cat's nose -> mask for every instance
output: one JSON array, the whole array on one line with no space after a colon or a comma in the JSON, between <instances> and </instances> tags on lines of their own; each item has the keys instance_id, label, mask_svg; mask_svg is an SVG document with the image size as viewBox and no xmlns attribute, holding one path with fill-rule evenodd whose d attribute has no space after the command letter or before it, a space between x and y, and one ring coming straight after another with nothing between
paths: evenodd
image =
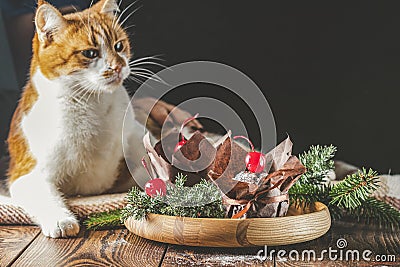
<instances>
[{"instance_id":1,"label":"cat's nose","mask_svg":"<svg viewBox=\"0 0 400 267\"><path fill-rule=\"evenodd\" d=\"M120 65L116 65L112 67L112 70L115 72L119 74L121 72L122 68L122 66Z\"/></svg>"}]
</instances>

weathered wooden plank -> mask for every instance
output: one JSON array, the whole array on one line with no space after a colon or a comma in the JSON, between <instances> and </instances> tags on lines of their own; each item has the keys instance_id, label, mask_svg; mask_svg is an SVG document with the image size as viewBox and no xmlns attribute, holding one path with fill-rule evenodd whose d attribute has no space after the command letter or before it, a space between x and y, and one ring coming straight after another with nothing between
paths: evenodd
<instances>
[{"instance_id":1,"label":"weathered wooden plank","mask_svg":"<svg viewBox=\"0 0 400 267\"><path fill-rule=\"evenodd\" d=\"M260 261L257 256L257 252L264 248L259 247L249 248L221 248L199 247L190 247L186 246L170 245L167 250L161 266L238 266L273 266L273 260Z\"/></svg>"},{"instance_id":2,"label":"weathered wooden plank","mask_svg":"<svg viewBox=\"0 0 400 267\"><path fill-rule=\"evenodd\" d=\"M44 236L40 235L18 259L13 266L80 266L84 265L97 266L159 266L165 251L166 245L141 238L131 233L126 229L118 229L116 230L90 231L82 231L77 238L61 239L51 239Z\"/></svg>"},{"instance_id":3,"label":"weathered wooden plank","mask_svg":"<svg viewBox=\"0 0 400 267\"><path fill-rule=\"evenodd\" d=\"M0 266L7 266L13 262L24 250L36 237L39 234L40 230L38 227L32 226L18 226L7 225L3 226L0 226Z\"/></svg>"},{"instance_id":4,"label":"weathered wooden plank","mask_svg":"<svg viewBox=\"0 0 400 267\"><path fill-rule=\"evenodd\" d=\"M395 231L371 229L367 226L361 227L356 227L350 224L334 225L331 230L324 236L315 240L293 245L287 246L256 248L237 248L233 249L229 248L202 248L179 246L173 245L169 247L164 258L162 266L179 265L232 266L272 266L273 262L269 258L265 260L260 260L256 253L261 249L267 252L261 256L273 257L277 266L383 266L398 266L400 261L400 235ZM394 256L397 258L384 261L376 261L376 255L389 257ZM366 261L362 259L362 254L364 250L370 250L372 255L366 254L372 261ZM298 252L299 256L298 260L290 260L289 255L293 250ZM356 254L352 255L354 250L358 250L359 254L359 261L356 257ZM285 254L278 254L278 250L285 250ZM314 260L313 256L311 250L316 252ZM296 259L296 252L291 255ZM331 247L331 256L328 254ZM326 250L321 256L322 250Z\"/></svg>"},{"instance_id":5,"label":"weathered wooden plank","mask_svg":"<svg viewBox=\"0 0 400 267\"><path fill-rule=\"evenodd\" d=\"M366 227L354 227L354 224L342 224L335 224L328 233L322 237L315 240L299 244L288 246L282 246L275 248L278 250L282 249L286 251L286 261L281 261L280 257L276 257L276 262L277 266L309 266L312 262L312 266L388 266L392 265L398 266L400 263L400 236L397 231L370 229ZM293 250L298 251L299 256L299 260L292 260L288 257L290 252L294 257L297 253L292 253ZM315 260L310 252L304 252L310 250L315 251L316 255ZM365 256L371 259L367 260L363 259L363 252L367 250L372 252L366 252ZM328 254L331 247L331 256ZM381 261L383 256L385 260ZM324 254L321 253L326 250ZM308 255L310 255L310 262Z\"/></svg>"}]
</instances>

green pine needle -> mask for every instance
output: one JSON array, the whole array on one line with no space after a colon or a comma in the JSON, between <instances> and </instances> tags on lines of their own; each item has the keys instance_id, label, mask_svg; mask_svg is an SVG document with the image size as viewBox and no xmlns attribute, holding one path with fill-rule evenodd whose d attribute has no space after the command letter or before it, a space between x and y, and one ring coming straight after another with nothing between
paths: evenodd
<instances>
[{"instance_id":1,"label":"green pine needle","mask_svg":"<svg viewBox=\"0 0 400 267\"><path fill-rule=\"evenodd\" d=\"M323 146L318 145L314 146L311 146L309 150L300 155L299 154L299 159L304 166L306 167L307 171L302 176L297 183L300 184L311 184L318 185L322 184L325 180L326 176L329 171L334 169L334 162L332 159L337 151L336 147L332 145L328 146Z\"/></svg>"},{"instance_id":2,"label":"green pine needle","mask_svg":"<svg viewBox=\"0 0 400 267\"><path fill-rule=\"evenodd\" d=\"M326 186L318 186L310 184L306 184L298 185L300 184L296 184L290 188L289 193L290 198L292 203L298 204L303 203L301 204L309 205L314 203L318 201L324 203L327 202L322 200L329 198L329 193L330 187Z\"/></svg>"},{"instance_id":3,"label":"green pine needle","mask_svg":"<svg viewBox=\"0 0 400 267\"><path fill-rule=\"evenodd\" d=\"M90 215L84 222L85 226L89 229L91 230L95 230L102 229L110 227L114 227L124 225L121 221L121 209L116 209L118 210L113 210L111 211L98 213Z\"/></svg>"},{"instance_id":4,"label":"green pine needle","mask_svg":"<svg viewBox=\"0 0 400 267\"><path fill-rule=\"evenodd\" d=\"M354 209L360 206L372 193L375 190L379 187L378 183L379 179L376 172L371 169L367 172L364 168L362 170L356 173L347 176L344 180L332 187L329 194L332 199L330 202L331 205L335 205L341 208L350 209Z\"/></svg>"},{"instance_id":5,"label":"green pine needle","mask_svg":"<svg viewBox=\"0 0 400 267\"><path fill-rule=\"evenodd\" d=\"M373 223L380 226L390 226L393 228L400 228L400 211L395 208L389 204L375 198L369 197L359 206L353 210L349 210L348 215L355 218L359 221L363 221L367 223Z\"/></svg>"}]
</instances>

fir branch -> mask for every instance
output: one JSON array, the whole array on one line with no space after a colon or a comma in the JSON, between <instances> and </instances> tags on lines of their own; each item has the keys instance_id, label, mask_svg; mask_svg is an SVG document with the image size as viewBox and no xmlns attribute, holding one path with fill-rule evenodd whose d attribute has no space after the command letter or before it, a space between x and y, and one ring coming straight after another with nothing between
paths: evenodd
<instances>
[{"instance_id":1,"label":"fir branch","mask_svg":"<svg viewBox=\"0 0 400 267\"><path fill-rule=\"evenodd\" d=\"M213 184L204 180L192 187L184 187L187 177L181 174L176 177L175 184L167 184L167 191L165 196L150 197L137 188L133 188L127 195L127 205L123 210L121 216L122 220L132 217L137 220L145 218L146 215L150 213L154 213L173 216L192 217L203 217L220 218L224 217L225 211L222 202L222 196L221 196L218 188Z\"/></svg>"},{"instance_id":2,"label":"fir branch","mask_svg":"<svg viewBox=\"0 0 400 267\"><path fill-rule=\"evenodd\" d=\"M353 218L359 222L368 223L374 223L380 226L396 228L400 226L400 212L389 204L371 197L372 192L378 188L378 181L377 173L371 169L367 171L363 168L361 171L348 176L342 181L336 185L326 184L319 185L311 184L295 184L289 191L291 202L297 205L303 204L310 205L317 201L324 203L329 209L333 220L337 220L344 217Z\"/></svg>"},{"instance_id":3,"label":"fir branch","mask_svg":"<svg viewBox=\"0 0 400 267\"><path fill-rule=\"evenodd\" d=\"M295 185L290 188L289 195L292 203L296 205L304 204L309 205L317 201L324 203L329 209L333 220L337 220L343 217L351 217L357 219L359 222L374 223L385 226L398 227L400 224L400 212L387 203L381 201L371 197L372 192L378 188L378 181L377 173L372 170L367 171L363 169L359 172L348 176L342 181L335 185L328 184L324 184L327 173L334 168L334 164L332 158L337 149L333 146L320 146L311 146L308 151L299 156L300 161L307 168L307 172L303 175Z\"/></svg>"},{"instance_id":4,"label":"fir branch","mask_svg":"<svg viewBox=\"0 0 400 267\"><path fill-rule=\"evenodd\" d=\"M182 174L183 173L178 173L176 177L174 187L177 188L184 188L184 185L187 180L187 176ZM174 188L169 183L169 188L170 190Z\"/></svg>"},{"instance_id":5,"label":"fir branch","mask_svg":"<svg viewBox=\"0 0 400 267\"><path fill-rule=\"evenodd\" d=\"M361 205L354 209L349 210L347 214L351 217L356 218L358 222L362 221L366 223L373 223L382 226L396 228L400 228L400 211L396 209L388 203L384 202L373 197L369 197L363 201Z\"/></svg>"},{"instance_id":6,"label":"fir branch","mask_svg":"<svg viewBox=\"0 0 400 267\"><path fill-rule=\"evenodd\" d=\"M372 193L375 190L379 187L377 173L370 168L368 172L363 168L362 170L356 173L347 176L344 180L332 187L329 194L332 199L330 202L331 205L335 205L342 208L349 209L354 209L360 206Z\"/></svg>"},{"instance_id":7,"label":"fir branch","mask_svg":"<svg viewBox=\"0 0 400 267\"><path fill-rule=\"evenodd\" d=\"M310 184L319 185L323 183L328 172L334 169L334 162L332 159L337 149L334 145L324 146L317 145L315 146L311 146L309 150L300 155L299 154L299 159L306 168L307 169L306 173L302 175L297 183L300 184Z\"/></svg>"},{"instance_id":8,"label":"fir branch","mask_svg":"<svg viewBox=\"0 0 400 267\"><path fill-rule=\"evenodd\" d=\"M304 184L300 185L296 184L290 189L289 194L291 203L298 207L302 205L308 206L313 204L316 202L320 202L326 205L330 211L331 217L336 220L342 218L343 214L343 209L342 209L335 205L330 203L331 199L330 192L332 188L332 184L320 185Z\"/></svg>"},{"instance_id":9,"label":"fir branch","mask_svg":"<svg viewBox=\"0 0 400 267\"><path fill-rule=\"evenodd\" d=\"M197 184L192 187L185 187L184 185L186 181L186 176L183 176L179 173L174 185L167 185L166 201L170 207L186 207L201 206L207 203L211 203L221 199L221 195L214 184L207 181L203 179Z\"/></svg>"},{"instance_id":10,"label":"fir branch","mask_svg":"<svg viewBox=\"0 0 400 267\"><path fill-rule=\"evenodd\" d=\"M136 187L133 187L128 193L126 197L127 204L121 212L121 220L124 221L128 218L132 216L136 219L141 219L145 217L149 213L153 213L158 210L167 205L166 204L161 196L157 196L151 197L147 195L147 194Z\"/></svg>"},{"instance_id":11,"label":"fir branch","mask_svg":"<svg viewBox=\"0 0 400 267\"><path fill-rule=\"evenodd\" d=\"M114 227L124 225L121 221L121 209L116 209L118 210L113 210L111 211L98 213L90 215L84 222L84 225L90 230L96 230L105 228L110 227Z\"/></svg>"},{"instance_id":12,"label":"fir branch","mask_svg":"<svg viewBox=\"0 0 400 267\"><path fill-rule=\"evenodd\" d=\"M318 201L321 202L326 203L326 201L322 201L330 196L329 195L330 186L318 186L310 184L304 184L302 185L296 184L290 188L289 193L290 198L291 202L297 204L302 203L306 205L306 206L314 203Z\"/></svg>"}]
</instances>

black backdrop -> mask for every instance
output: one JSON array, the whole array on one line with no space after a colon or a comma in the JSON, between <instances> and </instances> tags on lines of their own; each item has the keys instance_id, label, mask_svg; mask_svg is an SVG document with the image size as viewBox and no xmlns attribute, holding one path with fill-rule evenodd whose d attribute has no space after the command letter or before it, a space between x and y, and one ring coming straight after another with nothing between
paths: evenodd
<instances>
[{"instance_id":1,"label":"black backdrop","mask_svg":"<svg viewBox=\"0 0 400 267\"><path fill-rule=\"evenodd\" d=\"M295 144L294 151L301 152L312 144L335 144L338 148L337 158L361 166L373 167L382 172L400 172L399 139L400 121L398 121L400 96L400 2L378 1L373 2L359 1L247 1L143 1L143 7L135 16L133 22L136 26L132 40L133 46L138 56L163 53L168 65L193 60L213 60L230 65L242 71L252 78L263 91L274 113L279 141L289 133ZM175 104L193 95L215 95L215 87L200 85L180 90L166 98ZM249 132L253 126L250 119Z\"/></svg>"},{"instance_id":2,"label":"black backdrop","mask_svg":"<svg viewBox=\"0 0 400 267\"><path fill-rule=\"evenodd\" d=\"M132 30L132 45L137 57L162 53L166 65L195 60L207 60L221 62L237 68L252 78L263 91L274 113L279 141L289 133L295 145L295 154L302 151L312 144L334 144L339 148L337 158L361 166L372 167L385 174L390 168L394 172L400 172L399 155L400 143L398 139L400 124L398 120L400 95L400 27L399 2L379 1L312 1L225 1L145 0L136 5L143 5L130 22L136 25ZM202 84L182 87L167 96L166 100L176 104L193 96L220 96L224 90L210 85ZM249 111L242 105L235 105L248 123L250 133L255 126ZM251 138L257 141L256 131Z\"/></svg>"}]
</instances>

